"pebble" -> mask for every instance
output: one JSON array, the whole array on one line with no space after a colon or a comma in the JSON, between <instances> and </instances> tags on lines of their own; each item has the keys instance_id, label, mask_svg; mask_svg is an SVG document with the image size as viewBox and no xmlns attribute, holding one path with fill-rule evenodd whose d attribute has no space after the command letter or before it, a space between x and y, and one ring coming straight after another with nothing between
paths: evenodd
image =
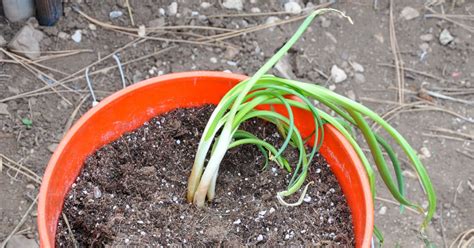
<instances>
[{"instance_id":1,"label":"pebble","mask_svg":"<svg viewBox=\"0 0 474 248\"><path fill-rule=\"evenodd\" d=\"M175 16L178 12L178 6L177 2L172 2L168 7L168 15L171 16Z\"/></svg>"},{"instance_id":2,"label":"pebble","mask_svg":"<svg viewBox=\"0 0 474 248\"><path fill-rule=\"evenodd\" d=\"M279 22L281 19L275 16L271 16L267 18L265 22L265 24L273 24ZM275 27L272 27L268 29L271 31L273 31Z\"/></svg>"},{"instance_id":3,"label":"pebble","mask_svg":"<svg viewBox=\"0 0 474 248\"><path fill-rule=\"evenodd\" d=\"M324 28L328 28L330 26L331 22L329 19L322 17L321 18L321 26Z\"/></svg>"},{"instance_id":4,"label":"pebble","mask_svg":"<svg viewBox=\"0 0 474 248\"><path fill-rule=\"evenodd\" d=\"M52 153L54 153L58 145L58 143L53 143L49 145L48 145L47 149Z\"/></svg>"},{"instance_id":5,"label":"pebble","mask_svg":"<svg viewBox=\"0 0 474 248\"><path fill-rule=\"evenodd\" d=\"M425 42L425 43L420 44L419 47L423 52L427 52L428 51L430 47L428 43Z\"/></svg>"},{"instance_id":6,"label":"pebble","mask_svg":"<svg viewBox=\"0 0 474 248\"><path fill-rule=\"evenodd\" d=\"M7 110L8 106L8 105L4 103L0 103L0 115L10 115L9 111Z\"/></svg>"},{"instance_id":7,"label":"pebble","mask_svg":"<svg viewBox=\"0 0 474 248\"><path fill-rule=\"evenodd\" d=\"M223 7L227 9L232 9L240 11L244 10L243 9L243 1L241 0L224 0L224 2L222 4Z\"/></svg>"},{"instance_id":8,"label":"pebble","mask_svg":"<svg viewBox=\"0 0 474 248\"><path fill-rule=\"evenodd\" d=\"M238 56L239 50L236 48L232 47L228 47L225 52L224 55L225 58L229 60L233 59L237 54Z\"/></svg>"},{"instance_id":9,"label":"pebble","mask_svg":"<svg viewBox=\"0 0 474 248\"><path fill-rule=\"evenodd\" d=\"M420 157L423 158L429 158L431 157L431 153L427 147L422 147L420 150Z\"/></svg>"},{"instance_id":10,"label":"pebble","mask_svg":"<svg viewBox=\"0 0 474 248\"><path fill-rule=\"evenodd\" d=\"M144 25L140 25L138 29L138 36L141 37L145 37L146 35L146 29Z\"/></svg>"},{"instance_id":11,"label":"pebble","mask_svg":"<svg viewBox=\"0 0 474 248\"><path fill-rule=\"evenodd\" d=\"M258 241L263 241L264 238L263 235L259 234L261 235L258 235L257 240Z\"/></svg>"},{"instance_id":12,"label":"pebble","mask_svg":"<svg viewBox=\"0 0 474 248\"><path fill-rule=\"evenodd\" d=\"M293 14L300 14L302 11L302 9L300 5L296 2L291 1L284 4L285 13L286 12Z\"/></svg>"},{"instance_id":13,"label":"pebble","mask_svg":"<svg viewBox=\"0 0 474 248\"><path fill-rule=\"evenodd\" d=\"M346 80L347 78L347 74L340 68L336 65L333 65L331 69L331 76L332 80L336 83L340 83Z\"/></svg>"},{"instance_id":14,"label":"pebble","mask_svg":"<svg viewBox=\"0 0 474 248\"><path fill-rule=\"evenodd\" d=\"M253 7L252 9L251 7L251 12L254 13L259 13L262 11L257 7Z\"/></svg>"},{"instance_id":15,"label":"pebble","mask_svg":"<svg viewBox=\"0 0 474 248\"><path fill-rule=\"evenodd\" d=\"M385 215L387 211L387 207L386 206L382 206L379 211L378 213L381 215Z\"/></svg>"},{"instance_id":16,"label":"pebble","mask_svg":"<svg viewBox=\"0 0 474 248\"><path fill-rule=\"evenodd\" d=\"M290 79L295 78L294 74L292 70L292 66L290 64L288 60L288 56L284 56L276 63L275 68L281 75L283 78Z\"/></svg>"},{"instance_id":17,"label":"pebble","mask_svg":"<svg viewBox=\"0 0 474 248\"><path fill-rule=\"evenodd\" d=\"M123 12L119 10L114 10L116 11L111 11L109 14L109 18L111 19L115 19L121 17L123 14Z\"/></svg>"},{"instance_id":18,"label":"pebble","mask_svg":"<svg viewBox=\"0 0 474 248\"><path fill-rule=\"evenodd\" d=\"M355 73L354 76L355 81L358 83L365 83L366 81L366 79L364 75L360 73Z\"/></svg>"},{"instance_id":19,"label":"pebble","mask_svg":"<svg viewBox=\"0 0 474 248\"><path fill-rule=\"evenodd\" d=\"M352 62L350 63L352 67L355 72L364 72L364 67L360 64L356 62Z\"/></svg>"},{"instance_id":20,"label":"pebble","mask_svg":"<svg viewBox=\"0 0 474 248\"><path fill-rule=\"evenodd\" d=\"M158 11L160 16L164 16L165 15L165 11L164 8L159 8L159 10Z\"/></svg>"},{"instance_id":21,"label":"pebble","mask_svg":"<svg viewBox=\"0 0 474 248\"><path fill-rule=\"evenodd\" d=\"M218 62L217 58L213 57L211 57L210 60L210 62L215 64L216 63Z\"/></svg>"},{"instance_id":22,"label":"pebble","mask_svg":"<svg viewBox=\"0 0 474 248\"><path fill-rule=\"evenodd\" d=\"M419 11L411 7L407 6L401 11L400 16L402 18L406 20L411 20L416 18L419 17L420 14Z\"/></svg>"},{"instance_id":23,"label":"pebble","mask_svg":"<svg viewBox=\"0 0 474 248\"><path fill-rule=\"evenodd\" d=\"M402 174L405 178L417 179L417 177L415 173L410 170L404 170L403 169Z\"/></svg>"},{"instance_id":24,"label":"pebble","mask_svg":"<svg viewBox=\"0 0 474 248\"><path fill-rule=\"evenodd\" d=\"M379 33L375 34L374 33L374 38L382 44L384 43L384 38L383 34Z\"/></svg>"},{"instance_id":25,"label":"pebble","mask_svg":"<svg viewBox=\"0 0 474 248\"><path fill-rule=\"evenodd\" d=\"M236 225L237 225L241 223L241 221L242 220L238 219L232 223Z\"/></svg>"},{"instance_id":26,"label":"pebble","mask_svg":"<svg viewBox=\"0 0 474 248\"><path fill-rule=\"evenodd\" d=\"M35 186L32 184L28 184L27 183L26 188L31 190L35 189Z\"/></svg>"},{"instance_id":27,"label":"pebble","mask_svg":"<svg viewBox=\"0 0 474 248\"><path fill-rule=\"evenodd\" d=\"M356 95L354 91L353 90L349 90L346 94L348 98L354 101L356 100Z\"/></svg>"},{"instance_id":28,"label":"pebble","mask_svg":"<svg viewBox=\"0 0 474 248\"><path fill-rule=\"evenodd\" d=\"M332 84L327 87L332 91L334 91L336 89L336 85Z\"/></svg>"},{"instance_id":29,"label":"pebble","mask_svg":"<svg viewBox=\"0 0 474 248\"><path fill-rule=\"evenodd\" d=\"M16 235L12 236L6 245L6 248L38 248L39 246L37 242L33 239L29 239L22 235Z\"/></svg>"},{"instance_id":30,"label":"pebble","mask_svg":"<svg viewBox=\"0 0 474 248\"><path fill-rule=\"evenodd\" d=\"M102 196L102 193L98 187L96 186L93 191L94 193L94 198L98 199L99 198Z\"/></svg>"},{"instance_id":31,"label":"pebble","mask_svg":"<svg viewBox=\"0 0 474 248\"><path fill-rule=\"evenodd\" d=\"M445 29L440 33L439 40L442 45L446 45L448 44L454 40L454 38L447 29Z\"/></svg>"},{"instance_id":32,"label":"pebble","mask_svg":"<svg viewBox=\"0 0 474 248\"><path fill-rule=\"evenodd\" d=\"M81 42L82 38L82 34L81 30L76 30L72 36L71 34L71 38L74 42L79 43Z\"/></svg>"},{"instance_id":33,"label":"pebble","mask_svg":"<svg viewBox=\"0 0 474 248\"><path fill-rule=\"evenodd\" d=\"M0 37L0 47L1 47L7 44L7 43L3 36L1 34Z\"/></svg>"},{"instance_id":34,"label":"pebble","mask_svg":"<svg viewBox=\"0 0 474 248\"><path fill-rule=\"evenodd\" d=\"M70 38L69 34L68 34L64 32L60 31L58 34L58 38L65 40L69 39Z\"/></svg>"},{"instance_id":35,"label":"pebble","mask_svg":"<svg viewBox=\"0 0 474 248\"><path fill-rule=\"evenodd\" d=\"M420 39L423 41L428 42L433 40L434 39L434 35L432 34L424 34L420 36Z\"/></svg>"},{"instance_id":36,"label":"pebble","mask_svg":"<svg viewBox=\"0 0 474 248\"><path fill-rule=\"evenodd\" d=\"M40 41L43 39L44 35L41 31L34 29L31 25L26 25L20 29L20 30L14 37L10 42L8 46L13 50L22 51L17 53L19 53L31 59L35 59L39 58L41 54L40 47Z\"/></svg>"},{"instance_id":37,"label":"pebble","mask_svg":"<svg viewBox=\"0 0 474 248\"><path fill-rule=\"evenodd\" d=\"M202 2L200 6L201 8L206 9L212 6L213 5L208 2Z\"/></svg>"}]
</instances>

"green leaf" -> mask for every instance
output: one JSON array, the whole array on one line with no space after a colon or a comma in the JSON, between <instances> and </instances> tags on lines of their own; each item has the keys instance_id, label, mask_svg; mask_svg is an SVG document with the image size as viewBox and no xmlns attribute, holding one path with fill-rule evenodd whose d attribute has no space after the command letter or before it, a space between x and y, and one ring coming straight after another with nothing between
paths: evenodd
<instances>
[{"instance_id":1,"label":"green leaf","mask_svg":"<svg viewBox=\"0 0 474 248\"><path fill-rule=\"evenodd\" d=\"M30 129L32 127L33 123L34 122L30 119L28 118L24 118L21 120L24 125L25 125L27 129Z\"/></svg>"}]
</instances>

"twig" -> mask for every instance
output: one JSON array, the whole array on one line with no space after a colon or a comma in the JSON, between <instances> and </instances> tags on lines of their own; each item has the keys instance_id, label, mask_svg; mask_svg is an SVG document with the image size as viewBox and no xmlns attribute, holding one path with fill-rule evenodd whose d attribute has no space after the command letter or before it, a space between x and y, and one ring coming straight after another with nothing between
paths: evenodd
<instances>
[{"instance_id":1,"label":"twig","mask_svg":"<svg viewBox=\"0 0 474 248\"><path fill-rule=\"evenodd\" d=\"M0 246L2 248L4 248L13 235L17 234L16 233L21 227L25 222L28 216L32 210L36 203L38 199L38 194L35 199L29 207L25 213L20 220L20 221L15 227L12 231L2 243Z\"/></svg>"},{"instance_id":2,"label":"twig","mask_svg":"<svg viewBox=\"0 0 474 248\"><path fill-rule=\"evenodd\" d=\"M439 98L442 99L451 101L456 102L462 103L470 105L474 105L474 101L469 101L452 97L444 95L443 94L432 91L428 91L427 89L427 94L433 97Z\"/></svg>"},{"instance_id":3,"label":"twig","mask_svg":"<svg viewBox=\"0 0 474 248\"><path fill-rule=\"evenodd\" d=\"M70 116L67 122L66 123L65 128L64 126L62 137L64 137L67 132L71 127L73 123L75 118L81 107L89 97L91 95L85 95L87 96L83 97L79 103L73 111Z\"/></svg>"},{"instance_id":4,"label":"twig","mask_svg":"<svg viewBox=\"0 0 474 248\"><path fill-rule=\"evenodd\" d=\"M1 51L11 58L19 63L28 71L34 75L37 76L36 73L38 73L43 76L43 77L38 77L40 80L48 86L51 86L50 82L47 81L43 78L44 77L46 78L50 79L50 77L42 72L31 66L23 62L14 55L11 53L2 48L0 48L0 52ZM70 105L72 105L72 103L66 98L61 94L57 92L58 91L54 88L51 89L56 92L63 100ZM69 87L64 87L67 88Z\"/></svg>"},{"instance_id":5,"label":"twig","mask_svg":"<svg viewBox=\"0 0 474 248\"><path fill-rule=\"evenodd\" d=\"M438 132L446 134L449 134L463 138L467 140L474 140L474 136L469 134L458 132L451 130L443 128L431 128L430 130L434 132Z\"/></svg>"},{"instance_id":6,"label":"twig","mask_svg":"<svg viewBox=\"0 0 474 248\"><path fill-rule=\"evenodd\" d=\"M438 134L422 133L423 136L428 137L441 138L457 141L465 142L466 140L464 139L451 136L447 135Z\"/></svg>"},{"instance_id":7,"label":"twig","mask_svg":"<svg viewBox=\"0 0 474 248\"><path fill-rule=\"evenodd\" d=\"M440 215L440 219L441 231L443 242L444 247L447 248L447 244L446 240L445 229L443 221L443 209L441 206L440 211L441 211Z\"/></svg>"},{"instance_id":8,"label":"twig","mask_svg":"<svg viewBox=\"0 0 474 248\"><path fill-rule=\"evenodd\" d=\"M380 201L392 204L399 206L402 206L399 203L391 200L376 196L375 199ZM420 212L413 208L408 206L404 206L406 209L414 213L419 214Z\"/></svg>"},{"instance_id":9,"label":"twig","mask_svg":"<svg viewBox=\"0 0 474 248\"><path fill-rule=\"evenodd\" d=\"M3 166L16 171L16 172L21 174L25 176L31 180L39 184L41 184L41 177L34 172L28 168L18 163L13 160L2 154L0 154L0 158L1 157L6 161L3 161Z\"/></svg>"},{"instance_id":10,"label":"twig","mask_svg":"<svg viewBox=\"0 0 474 248\"><path fill-rule=\"evenodd\" d=\"M464 151L457 149L456 151L461 154L471 159L474 159L474 155L472 155Z\"/></svg>"},{"instance_id":11,"label":"twig","mask_svg":"<svg viewBox=\"0 0 474 248\"><path fill-rule=\"evenodd\" d=\"M468 240L466 240L467 237L471 235L474 235L474 228L467 230L459 234L450 246L450 248L456 248L454 247L463 248L468 248L469 242L470 240L472 243L472 238L471 238ZM456 245L457 243L457 247Z\"/></svg>"},{"instance_id":12,"label":"twig","mask_svg":"<svg viewBox=\"0 0 474 248\"><path fill-rule=\"evenodd\" d=\"M443 14L441 14L433 10L432 8L425 6L425 8L435 14L430 15L425 15L425 17L431 17L440 19L445 20L459 26L460 27L472 33L474 33L474 27L472 27L463 23L456 21L450 18Z\"/></svg>"},{"instance_id":13,"label":"twig","mask_svg":"<svg viewBox=\"0 0 474 248\"><path fill-rule=\"evenodd\" d=\"M64 213L62 213L62 216L65 223L68 229L68 231L70 235L71 240L75 248L77 248L78 247L77 240L76 240L72 231L72 229L68 220L68 219Z\"/></svg>"},{"instance_id":14,"label":"twig","mask_svg":"<svg viewBox=\"0 0 474 248\"><path fill-rule=\"evenodd\" d=\"M130 0L126 0L126 6L128 10L129 16L132 26L135 26L134 20L131 8L129 1Z\"/></svg>"},{"instance_id":15,"label":"twig","mask_svg":"<svg viewBox=\"0 0 474 248\"><path fill-rule=\"evenodd\" d=\"M399 49L398 42L396 36L393 13L393 4L394 6L393 0L390 0L390 13L389 17L390 19L389 23L390 41L392 53L394 57L394 63L395 61L397 79L399 91L398 98L400 104L404 104L404 76L403 61L400 54Z\"/></svg>"},{"instance_id":16,"label":"twig","mask_svg":"<svg viewBox=\"0 0 474 248\"><path fill-rule=\"evenodd\" d=\"M408 72L410 72L424 76L430 78L435 79L441 82L446 82L447 80L445 79L434 75L426 72L420 71L413 69L404 67L404 70ZM377 65L387 67L396 68L396 66L392 65L392 64L380 63Z\"/></svg>"}]
</instances>

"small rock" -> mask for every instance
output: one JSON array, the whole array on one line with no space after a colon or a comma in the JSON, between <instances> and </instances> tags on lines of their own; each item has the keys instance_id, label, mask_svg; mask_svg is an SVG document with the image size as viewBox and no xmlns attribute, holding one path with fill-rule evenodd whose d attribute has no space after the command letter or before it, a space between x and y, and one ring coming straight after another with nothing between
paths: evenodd
<instances>
[{"instance_id":1,"label":"small rock","mask_svg":"<svg viewBox=\"0 0 474 248\"><path fill-rule=\"evenodd\" d=\"M50 144L47 148L51 153L55 153L54 152L56 149L58 145L58 143L54 143Z\"/></svg>"},{"instance_id":2,"label":"small rock","mask_svg":"<svg viewBox=\"0 0 474 248\"><path fill-rule=\"evenodd\" d=\"M7 110L8 106L8 105L4 103L0 103L0 115L10 115L9 111Z\"/></svg>"},{"instance_id":3,"label":"small rock","mask_svg":"<svg viewBox=\"0 0 474 248\"><path fill-rule=\"evenodd\" d=\"M91 23L88 25L88 26L90 30L94 31L98 29L97 28L96 25L95 25Z\"/></svg>"},{"instance_id":4,"label":"small rock","mask_svg":"<svg viewBox=\"0 0 474 248\"><path fill-rule=\"evenodd\" d=\"M210 60L210 62L215 64L216 63L218 62L217 58L213 57L211 57Z\"/></svg>"},{"instance_id":5,"label":"small rock","mask_svg":"<svg viewBox=\"0 0 474 248\"><path fill-rule=\"evenodd\" d=\"M226 50L224 54L224 58L228 59L229 60L233 59L239 52L240 51L236 48L232 47L229 46Z\"/></svg>"},{"instance_id":6,"label":"small rock","mask_svg":"<svg viewBox=\"0 0 474 248\"><path fill-rule=\"evenodd\" d=\"M16 235L12 236L6 245L6 248L38 248L39 246L37 242L33 239L29 239L22 235Z\"/></svg>"},{"instance_id":7,"label":"small rock","mask_svg":"<svg viewBox=\"0 0 474 248\"><path fill-rule=\"evenodd\" d=\"M419 48L423 51L426 52L428 51L430 47L428 43L425 42L425 43L420 44Z\"/></svg>"},{"instance_id":8,"label":"small rock","mask_svg":"<svg viewBox=\"0 0 474 248\"><path fill-rule=\"evenodd\" d=\"M262 11L257 7L252 7L251 9L251 13L259 13Z\"/></svg>"},{"instance_id":9,"label":"small rock","mask_svg":"<svg viewBox=\"0 0 474 248\"><path fill-rule=\"evenodd\" d=\"M324 28L328 28L330 26L331 22L329 19L322 17L321 18L321 26Z\"/></svg>"},{"instance_id":10,"label":"small rock","mask_svg":"<svg viewBox=\"0 0 474 248\"><path fill-rule=\"evenodd\" d=\"M442 45L446 45L448 44L454 40L454 38L447 29L445 29L440 33L439 40Z\"/></svg>"},{"instance_id":11,"label":"small rock","mask_svg":"<svg viewBox=\"0 0 474 248\"><path fill-rule=\"evenodd\" d=\"M271 16L267 18L265 22L265 24L273 24L279 22L281 19L275 16ZM273 31L275 27L272 27L268 29L271 31Z\"/></svg>"},{"instance_id":12,"label":"small rock","mask_svg":"<svg viewBox=\"0 0 474 248\"><path fill-rule=\"evenodd\" d=\"M43 33L35 29L29 25L25 25L14 37L10 42L8 46L13 50L19 51L19 53L31 59L38 59L41 53L40 50L40 42L43 38Z\"/></svg>"},{"instance_id":13,"label":"small rock","mask_svg":"<svg viewBox=\"0 0 474 248\"><path fill-rule=\"evenodd\" d=\"M374 33L374 38L378 41L383 44L384 42L384 38L383 34L379 33L375 34Z\"/></svg>"},{"instance_id":14,"label":"small rock","mask_svg":"<svg viewBox=\"0 0 474 248\"><path fill-rule=\"evenodd\" d=\"M27 183L26 188L32 190L36 188L33 184L28 184Z\"/></svg>"},{"instance_id":15,"label":"small rock","mask_svg":"<svg viewBox=\"0 0 474 248\"><path fill-rule=\"evenodd\" d=\"M178 12L178 6L177 2L172 2L168 7L168 15L171 16L175 16Z\"/></svg>"},{"instance_id":16,"label":"small rock","mask_svg":"<svg viewBox=\"0 0 474 248\"><path fill-rule=\"evenodd\" d=\"M1 34L0 37L0 47L1 47L7 44L7 43L3 36Z\"/></svg>"},{"instance_id":17,"label":"small rock","mask_svg":"<svg viewBox=\"0 0 474 248\"><path fill-rule=\"evenodd\" d=\"M95 186L93 191L94 193L94 198L99 199L97 198L101 198L102 194L101 190L96 186Z\"/></svg>"},{"instance_id":18,"label":"small rock","mask_svg":"<svg viewBox=\"0 0 474 248\"><path fill-rule=\"evenodd\" d=\"M336 83L340 83L347 79L347 74L340 68L337 65L333 65L331 69L331 76L332 80Z\"/></svg>"},{"instance_id":19,"label":"small rock","mask_svg":"<svg viewBox=\"0 0 474 248\"><path fill-rule=\"evenodd\" d=\"M208 2L202 2L200 6L201 8L206 9L212 6L213 5Z\"/></svg>"},{"instance_id":20,"label":"small rock","mask_svg":"<svg viewBox=\"0 0 474 248\"><path fill-rule=\"evenodd\" d=\"M123 12L119 10L115 10L117 11L111 11L109 14L109 18L111 19L115 19L121 17L123 14Z\"/></svg>"},{"instance_id":21,"label":"small rock","mask_svg":"<svg viewBox=\"0 0 474 248\"><path fill-rule=\"evenodd\" d=\"M241 221L242 220L238 219L232 223L236 225L237 225L241 223Z\"/></svg>"},{"instance_id":22,"label":"small rock","mask_svg":"<svg viewBox=\"0 0 474 248\"><path fill-rule=\"evenodd\" d=\"M355 72L364 72L364 67L360 64L356 62L350 62L350 63L352 67Z\"/></svg>"},{"instance_id":23,"label":"small rock","mask_svg":"<svg viewBox=\"0 0 474 248\"><path fill-rule=\"evenodd\" d=\"M287 55L283 57L276 63L275 68L281 75L283 77L289 79L295 78L295 76L292 70L292 68L288 60L288 56Z\"/></svg>"},{"instance_id":24,"label":"small rock","mask_svg":"<svg viewBox=\"0 0 474 248\"><path fill-rule=\"evenodd\" d=\"M349 90L346 94L348 98L354 101L356 100L356 95L354 91L353 90Z\"/></svg>"},{"instance_id":25,"label":"small rock","mask_svg":"<svg viewBox=\"0 0 474 248\"><path fill-rule=\"evenodd\" d=\"M227 9L236 9L234 10L242 11L243 9L243 4L242 0L224 0L224 2L222 4L223 7Z\"/></svg>"},{"instance_id":26,"label":"small rock","mask_svg":"<svg viewBox=\"0 0 474 248\"><path fill-rule=\"evenodd\" d=\"M159 10L158 11L160 16L165 16L165 12L164 8L159 8Z\"/></svg>"},{"instance_id":27,"label":"small rock","mask_svg":"<svg viewBox=\"0 0 474 248\"><path fill-rule=\"evenodd\" d=\"M332 91L334 91L336 89L336 85L332 84L327 87Z\"/></svg>"},{"instance_id":28,"label":"small rock","mask_svg":"<svg viewBox=\"0 0 474 248\"><path fill-rule=\"evenodd\" d=\"M429 158L431 157L431 153L427 147L422 147L420 150L420 157L423 158Z\"/></svg>"},{"instance_id":29,"label":"small rock","mask_svg":"<svg viewBox=\"0 0 474 248\"><path fill-rule=\"evenodd\" d=\"M66 33L61 31L58 33L58 38L65 40L69 39L70 36Z\"/></svg>"},{"instance_id":30,"label":"small rock","mask_svg":"<svg viewBox=\"0 0 474 248\"><path fill-rule=\"evenodd\" d=\"M387 207L386 206L382 206L379 211L378 213L381 215L385 215L387 211Z\"/></svg>"},{"instance_id":31,"label":"small rock","mask_svg":"<svg viewBox=\"0 0 474 248\"><path fill-rule=\"evenodd\" d=\"M72 36L71 34L71 38L74 42L79 43L81 42L82 38L82 34L81 30L76 30Z\"/></svg>"},{"instance_id":32,"label":"small rock","mask_svg":"<svg viewBox=\"0 0 474 248\"><path fill-rule=\"evenodd\" d=\"M415 173L410 170L406 169L408 170L403 170L402 172L402 176L404 176L406 178L417 179L417 177Z\"/></svg>"},{"instance_id":33,"label":"small rock","mask_svg":"<svg viewBox=\"0 0 474 248\"><path fill-rule=\"evenodd\" d=\"M259 236L256 238L258 242L263 241L264 238L263 235L259 234L261 235L257 235Z\"/></svg>"},{"instance_id":34,"label":"small rock","mask_svg":"<svg viewBox=\"0 0 474 248\"><path fill-rule=\"evenodd\" d=\"M302 9L300 5L296 2L291 1L284 4L285 13L286 12L293 14L300 14L302 11Z\"/></svg>"},{"instance_id":35,"label":"small rock","mask_svg":"<svg viewBox=\"0 0 474 248\"><path fill-rule=\"evenodd\" d=\"M420 39L423 41L428 42L433 40L434 39L434 35L432 34L424 34L420 36Z\"/></svg>"},{"instance_id":36,"label":"small rock","mask_svg":"<svg viewBox=\"0 0 474 248\"><path fill-rule=\"evenodd\" d=\"M160 27L165 25L165 19L163 18L157 18L155 19L154 19L148 22L148 26L151 27Z\"/></svg>"},{"instance_id":37,"label":"small rock","mask_svg":"<svg viewBox=\"0 0 474 248\"><path fill-rule=\"evenodd\" d=\"M140 25L138 29L138 36L141 37L145 37L146 35L146 29L144 25Z\"/></svg>"},{"instance_id":38,"label":"small rock","mask_svg":"<svg viewBox=\"0 0 474 248\"><path fill-rule=\"evenodd\" d=\"M355 81L358 83L365 83L366 81L365 76L363 74L359 73L355 73L354 76Z\"/></svg>"},{"instance_id":39,"label":"small rock","mask_svg":"<svg viewBox=\"0 0 474 248\"><path fill-rule=\"evenodd\" d=\"M402 18L406 20L411 20L418 17L420 15L419 11L411 7L407 6L402 10L400 14L400 18Z\"/></svg>"}]
</instances>

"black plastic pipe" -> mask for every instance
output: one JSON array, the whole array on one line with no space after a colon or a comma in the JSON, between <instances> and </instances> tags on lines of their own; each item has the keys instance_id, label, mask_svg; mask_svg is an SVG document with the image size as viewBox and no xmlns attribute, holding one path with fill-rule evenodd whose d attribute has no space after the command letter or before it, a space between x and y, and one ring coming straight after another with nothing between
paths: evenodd
<instances>
[{"instance_id":1,"label":"black plastic pipe","mask_svg":"<svg viewBox=\"0 0 474 248\"><path fill-rule=\"evenodd\" d=\"M35 0L36 10L36 17L40 25L45 26L51 26L55 24L59 19L62 15L63 11L62 0Z\"/></svg>"}]
</instances>

